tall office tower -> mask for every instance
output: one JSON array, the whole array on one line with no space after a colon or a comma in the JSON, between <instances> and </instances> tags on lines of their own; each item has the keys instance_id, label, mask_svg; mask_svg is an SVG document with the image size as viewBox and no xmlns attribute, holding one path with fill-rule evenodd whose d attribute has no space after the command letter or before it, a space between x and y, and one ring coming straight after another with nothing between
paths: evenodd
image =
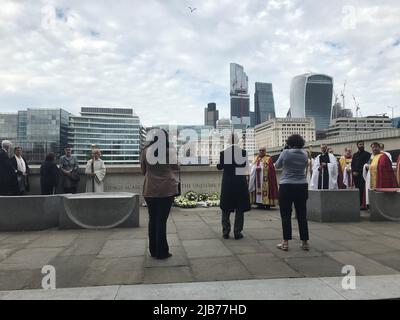
<instances>
[{"instance_id":1,"label":"tall office tower","mask_svg":"<svg viewBox=\"0 0 400 320\"><path fill-rule=\"evenodd\" d=\"M256 123L256 112L254 111L250 111L250 127L253 128L255 127Z\"/></svg>"},{"instance_id":2,"label":"tall office tower","mask_svg":"<svg viewBox=\"0 0 400 320\"><path fill-rule=\"evenodd\" d=\"M207 109L206 107L204 111L205 116L204 125L207 126L211 126L215 128L216 128L216 123L219 119L219 112L216 108L216 103L208 103Z\"/></svg>"},{"instance_id":3,"label":"tall office tower","mask_svg":"<svg viewBox=\"0 0 400 320\"><path fill-rule=\"evenodd\" d=\"M91 156L92 145L94 145L102 151L102 159L109 164L137 164L139 163L143 131L139 118L132 109L100 107L82 107L81 112L79 117L70 117L69 142L73 149L75 155L80 163L85 163Z\"/></svg>"},{"instance_id":4,"label":"tall office tower","mask_svg":"<svg viewBox=\"0 0 400 320\"><path fill-rule=\"evenodd\" d=\"M351 118L353 117L353 113L351 109L349 109L343 108L341 103L339 102L338 102L334 104L332 108L332 120L339 118Z\"/></svg>"},{"instance_id":5,"label":"tall office tower","mask_svg":"<svg viewBox=\"0 0 400 320\"><path fill-rule=\"evenodd\" d=\"M256 82L255 85L254 103L255 105L255 119L256 125L276 117L275 113L275 109L272 85L271 83L264 83Z\"/></svg>"},{"instance_id":6,"label":"tall office tower","mask_svg":"<svg viewBox=\"0 0 400 320\"><path fill-rule=\"evenodd\" d=\"M313 117L315 120L315 126L317 131L325 130L328 129L330 123L332 106L333 82L333 78L327 75L310 73L294 77L291 84L290 95L290 101L291 105L290 107L291 117L298 118Z\"/></svg>"},{"instance_id":7,"label":"tall office tower","mask_svg":"<svg viewBox=\"0 0 400 320\"><path fill-rule=\"evenodd\" d=\"M236 127L245 128L251 126L250 119L249 101L248 86L248 77L244 71L243 67L235 63L230 63L230 86L231 108L231 116L232 124Z\"/></svg>"}]
</instances>

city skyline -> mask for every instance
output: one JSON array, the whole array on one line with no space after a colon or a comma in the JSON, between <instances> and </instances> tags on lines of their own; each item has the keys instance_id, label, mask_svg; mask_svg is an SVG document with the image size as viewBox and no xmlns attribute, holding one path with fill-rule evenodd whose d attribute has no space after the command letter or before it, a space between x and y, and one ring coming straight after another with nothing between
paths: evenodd
<instances>
[{"instance_id":1,"label":"city skyline","mask_svg":"<svg viewBox=\"0 0 400 320\"><path fill-rule=\"evenodd\" d=\"M398 20L400 5L396 0L380 1L379 6L373 1L340 1L323 4L317 1L302 2L298 0L244 1L233 7L225 1L202 1L200 5L192 1L171 1L167 4L161 1L152 0L145 2L120 1L111 8L107 1L68 1L62 0L34 2L1 0L3 9L0 13L1 41L6 44L0 50L0 112L15 112L20 109L33 108L63 108L76 115L82 106L109 106L133 108L146 126L169 122L201 124L204 118L204 107L210 100L217 104L222 119L230 116L229 76L229 64L234 61L244 67L249 78L250 111L254 108L254 82L272 83L277 117L284 117L290 105L290 81L295 75L310 72L329 74L335 79L335 89L338 93L347 79L347 106L355 112L352 95L357 98L362 116L386 113L391 116L391 107L400 106L400 24ZM198 8L193 13L187 11L187 3ZM399 115L400 107L394 110L394 117Z\"/></svg>"}]
</instances>

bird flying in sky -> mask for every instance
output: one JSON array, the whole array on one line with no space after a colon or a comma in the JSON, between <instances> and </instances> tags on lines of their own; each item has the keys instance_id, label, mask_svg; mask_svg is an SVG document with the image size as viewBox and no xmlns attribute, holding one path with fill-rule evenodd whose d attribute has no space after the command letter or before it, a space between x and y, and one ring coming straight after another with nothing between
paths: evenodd
<instances>
[{"instance_id":1,"label":"bird flying in sky","mask_svg":"<svg viewBox=\"0 0 400 320\"><path fill-rule=\"evenodd\" d=\"M193 8L189 6L188 8L190 9L191 13L192 13L198 8Z\"/></svg>"}]
</instances>

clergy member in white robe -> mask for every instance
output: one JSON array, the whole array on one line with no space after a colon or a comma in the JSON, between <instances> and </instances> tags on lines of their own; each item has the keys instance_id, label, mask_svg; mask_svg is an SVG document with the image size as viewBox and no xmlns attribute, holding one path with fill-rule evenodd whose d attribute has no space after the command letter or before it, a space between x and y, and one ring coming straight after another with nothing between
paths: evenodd
<instances>
[{"instance_id":1,"label":"clergy member in white robe","mask_svg":"<svg viewBox=\"0 0 400 320\"><path fill-rule=\"evenodd\" d=\"M94 149L92 153L93 158L88 161L86 166L85 173L88 176L86 184L86 192L104 192L104 180L106 173L106 168L104 162L100 159L101 155L101 151L98 149ZM93 189L94 186L94 191Z\"/></svg>"},{"instance_id":2,"label":"clergy member in white robe","mask_svg":"<svg viewBox=\"0 0 400 320\"><path fill-rule=\"evenodd\" d=\"M310 190L323 190L321 189L329 190L333 190L338 189L337 179L338 175L338 165L336 157L331 153L329 153L327 145L321 145L321 150L322 154L318 155L313 161L312 174L310 185Z\"/></svg>"}]
</instances>

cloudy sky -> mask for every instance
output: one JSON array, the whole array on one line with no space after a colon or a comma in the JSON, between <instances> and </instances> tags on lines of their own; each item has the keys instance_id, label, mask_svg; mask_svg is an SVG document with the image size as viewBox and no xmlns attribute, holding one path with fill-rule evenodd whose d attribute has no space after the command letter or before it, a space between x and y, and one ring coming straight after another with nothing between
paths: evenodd
<instances>
[{"instance_id":1,"label":"cloudy sky","mask_svg":"<svg viewBox=\"0 0 400 320\"><path fill-rule=\"evenodd\" d=\"M347 105L354 108L352 94L358 99L363 115L392 112L386 107L399 105L394 115L400 115L400 2L396 0L338 0L334 1L306 0L117 0L0 0L0 111L13 111L29 107L62 107L78 115L81 106L104 106L133 107L145 125L176 122L202 125L204 108L208 102L216 102L222 116L229 117L229 62L242 64L249 77L251 102L253 108L254 81L273 83L277 116L284 116L288 110L290 82L293 76L310 71L324 73L334 77L336 90L340 92L347 79ZM191 13L189 6L198 8Z\"/></svg>"}]
</instances>

